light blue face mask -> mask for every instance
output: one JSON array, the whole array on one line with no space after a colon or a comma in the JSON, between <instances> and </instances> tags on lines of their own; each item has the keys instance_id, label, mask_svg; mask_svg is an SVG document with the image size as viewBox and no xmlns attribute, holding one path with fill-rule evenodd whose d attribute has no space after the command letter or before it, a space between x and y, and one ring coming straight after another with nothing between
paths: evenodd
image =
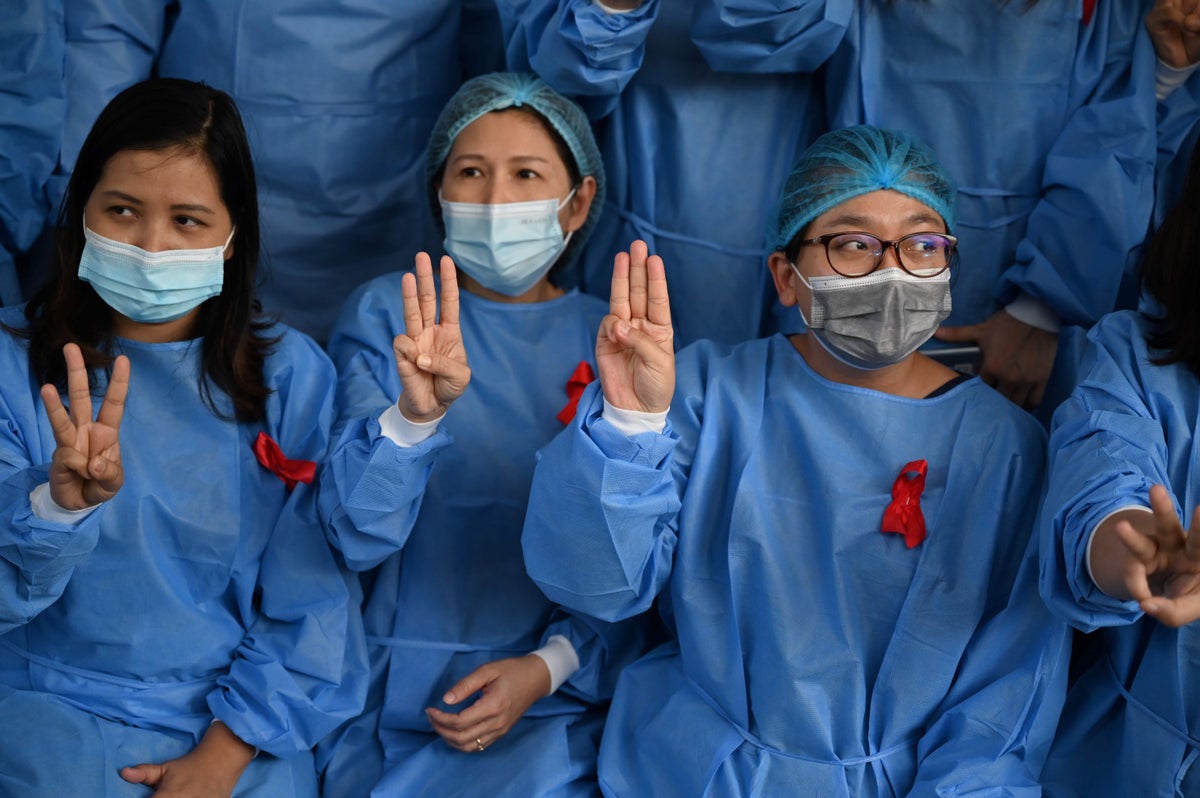
<instances>
[{"instance_id":1,"label":"light blue face mask","mask_svg":"<svg viewBox=\"0 0 1200 798\"><path fill-rule=\"evenodd\" d=\"M561 203L555 199L525 202L486 204L450 202L439 196L446 233L444 244L446 251L469 276L488 289L507 296L519 296L532 288L550 269L569 242L571 233L564 237L557 215L576 193L573 189Z\"/></svg>"},{"instance_id":2,"label":"light blue face mask","mask_svg":"<svg viewBox=\"0 0 1200 798\"><path fill-rule=\"evenodd\" d=\"M159 323L181 318L205 300L221 293L226 251L234 235L233 230L224 245L201 249L181 249L149 252L136 246L109 239L89 229L84 223L85 243L78 270L79 278L90 284L109 307L134 321L142 323Z\"/></svg>"}]
</instances>

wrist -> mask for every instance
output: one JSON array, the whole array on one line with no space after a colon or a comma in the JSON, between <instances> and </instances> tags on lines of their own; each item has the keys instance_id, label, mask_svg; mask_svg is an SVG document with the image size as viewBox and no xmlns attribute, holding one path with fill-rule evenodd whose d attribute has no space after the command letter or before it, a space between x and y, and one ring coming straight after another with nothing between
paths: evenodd
<instances>
[{"instance_id":1,"label":"wrist","mask_svg":"<svg viewBox=\"0 0 1200 798\"><path fill-rule=\"evenodd\" d=\"M406 395L402 393L397 401L396 405L401 415L408 421L415 424L427 424L438 420L445 415L447 408L439 405L429 412L418 412L406 399Z\"/></svg>"}]
</instances>

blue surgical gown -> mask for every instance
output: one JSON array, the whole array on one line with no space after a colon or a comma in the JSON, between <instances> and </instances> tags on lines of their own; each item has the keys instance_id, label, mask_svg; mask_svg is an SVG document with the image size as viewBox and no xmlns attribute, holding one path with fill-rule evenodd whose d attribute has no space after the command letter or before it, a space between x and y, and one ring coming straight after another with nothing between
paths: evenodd
<instances>
[{"instance_id":1,"label":"blue surgical gown","mask_svg":"<svg viewBox=\"0 0 1200 798\"><path fill-rule=\"evenodd\" d=\"M766 225L794 157L823 131L819 93L810 74L757 74L761 48L726 38L722 29L724 13L708 0L648 0L635 12L611 15L589 0L498 0L511 69L532 69L557 90L580 101L594 120L608 180L608 201L575 276L583 290L607 299L614 255L639 237L664 259L671 287L672 316L679 346L704 338L734 343L774 331L779 307L767 267ZM852 0L803 0L788 20L788 32L798 38L789 53L792 68L810 72L832 52L850 15Z\"/></svg>"},{"instance_id":2,"label":"blue surgical gown","mask_svg":"<svg viewBox=\"0 0 1200 798\"><path fill-rule=\"evenodd\" d=\"M346 295L364 280L397 268L396 254L440 247L441 237L433 225L426 194L424 152L436 117L468 73L504 67L497 24L480 25L478 20L495 19L495 11L479 0L360 0L351 4L317 0L261 0L170 2L166 0L79 0L66 17L65 74L65 85L34 86L18 73L12 80L46 106L65 92L66 120L50 119L60 164L49 186L49 212L56 207L83 141L103 106L122 89L152 75L200 80L232 94L244 118L258 176L266 280L262 292L265 306L292 325L323 341Z\"/></svg>"},{"instance_id":3,"label":"blue surgical gown","mask_svg":"<svg viewBox=\"0 0 1200 798\"><path fill-rule=\"evenodd\" d=\"M1085 648L1093 652L1088 668L1073 682L1045 771L1048 796L1170 798L1200 794L1200 628L1194 623L1175 630L1143 616L1136 602L1115 600L1098 589L1089 576L1084 556L1092 529L1111 511L1129 506L1149 507L1148 490L1155 484L1166 485L1186 526L1200 499L1200 439L1200 380L1182 364L1156 365L1150 362L1164 353L1149 348L1144 337L1152 325L1142 315L1127 311L1110 315L1091 331L1081 384L1055 414L1050 440L1047 490L1039 523L1042 551L1041 592L1054 614L1090 635Z\"/></svg>"},{"instance_id":4,"label":"blue surgical gown","mask_svg":"<svg viewBox=\"0 0 1200 798\"><path fill-rule=\"evenodd\" d=\"M631 624L611 625L567 615L548 601L526 575L519 542L536 450L564 426L555 416L568 402L566 384L581 362L592 364L596 330L608 307L598 299L573 291L551 301L529 304L496 303L462 292L460 322L472 375L466 392L454 402L431 439L406 449L381 436L378 417L401 393L391 341L403 328L400 273L377 278L351 297L328 345L339 370L340 417L347 423L329 460L327 487L335 487L331 535L353 568L369 571L374 583L364 611L374 666L386 683L378 717L364 720L376 724L386 763L375 792L382 795L595 795L595 762L603 716L597 705L610 696L620 662L639 652L640 635ZM536 702L512 730L481 753L464 754L450 747L432 729L423 710L431 706L454 712L440 698L453 684L487 662L529 654L554 634L565 636L576 649L582 666L557 692ZM364 761L380 755L360 728L334 754L335 774L325 774L326 791L336 795L366 795L338 782L360 777Z\"/></svg>"},{"instance_id":5,"label":"blue surgical gown","mask_svg":"<svg viewBox=\"0 0 1200 798\"><path fill-rule=\"evenodd\" d=\"M120 780L119 767L180 757L194 747L215 718L261 752L239 781L239 796L315 796L316 776L309 748L336 724L360 711L366 683L365 648L356 606L317 520L313 490L301 483L293 491L257 461L252 446L263 431L292 459L323 460L333 413L333 369L326 356L307 338L279 326L269 332L283 337L263 369L271 391L264 421L244 424L217 418L203 401L199 385L201 341L152 344L117 339L113 350L131 358L131 380L120 436L125 481L120 491L74 527L33 516L28 492L45 479L55 444L23 344L7 332L0 336L0 668L0 794L26 796L145 796L147 788ZM0 311L0 323L20 328L24 321L20 306ZM233 414L229 397L213 390L221 412Z\"/></svg>"},{"instance_id":6,"label":"blue surgical gown","mask_svg":"<svg viewBox=\"0 0 1200 798\"><path fill-rule=\"evenodd\" d=\"M574 423L543 450L535 475L523 542L528 572L551 599L611 620L643 612L657 596L676 639L625 670L618 685L601 748L600 780L611 796L789 795L856 796L1003 794L1037 796L1036 778L1061 705L1066 656L1065 625L1053 623L1036 593L1036 550L1028 544L1044 463L1044 435L1036 422L975 378L931 399L911 400L827 381L812 371L787 338L775 336L729 348L703 342L679 352L677 388L666 432L623 436L602 417L600 392L590 387ZM929 468L920 504L928 529L925 541L910 549L901 536L879 531L895 479L908 462L924 459Z\"/></svg>"},{"instance_id":7,"label":"blue surgical gown","mask_svg":"<svg viewBox=\"0 0 1200 798\"><path fill-rule=\"evenodd\" d=\"M8 0L4 10L4 24L0 26L0 122L0 305L16 305L22 300L15 257L30 248L41 233L47 217L53 210L48 186L56 164L66 107L63 78L65 39L64 9L61 0Z\"/></svg>"},{"instance_id":8,"label":"blue surgical gown","mask_svg":"<svg viewBox=\"0 0 1200 798\"><path fill-rule=\"evenodd\" d=\"M1200 138L1200 78L1197 72L1160 102L1158 108L1158 154L1156 192L1155 227L1159 226L1166 216L1176 205L1186 180L1194 149Z\"/></svg>"}]
</instances>

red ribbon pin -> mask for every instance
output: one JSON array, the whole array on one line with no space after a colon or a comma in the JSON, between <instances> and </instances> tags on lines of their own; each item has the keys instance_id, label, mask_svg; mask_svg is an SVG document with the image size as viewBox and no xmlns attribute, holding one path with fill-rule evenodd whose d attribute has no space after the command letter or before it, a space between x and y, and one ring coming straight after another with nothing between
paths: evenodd
<instances>
[{"instance_id":1,"label":"red ribbon pin","mask_svg":"<svg viewBox=\"0 0 1200 798\"><path fill-rule=\"evenodd\" d=\"M565 388L568 397L568 401L555 417L563 424L569 424L575 415L579 399L587 385L595 380L595 374L589 363L585 361L580 361L567 382Z\"/></svg>"},{"instance_id":2,"label":"red ribbon pin","mask_svg":"<svg viewBox=\"0 0 1200 798\"><path fill-rule=\"evenodd\" d=\"M926 525L920 505L920 500L925 484L928 466L926 460L916 460L908 463L902 468L892 487L892 501L884 512L881 532L903 535L907 547L912 548L920 544L926 537Z\"/></svg>"},{"instance_id":3,"label":"red ribbon pin","mask_svg":"<svg viewBox=\"0 0 1200 798\"><path fill-rule=\"evenodd\" d=\"M277 442L260 430L253 446L253 450L259 463L285 483L290 492L299 481L309 485L315 477L316 465L314 461L288 459L283 453Z\"/></svg>"}]
</instances>

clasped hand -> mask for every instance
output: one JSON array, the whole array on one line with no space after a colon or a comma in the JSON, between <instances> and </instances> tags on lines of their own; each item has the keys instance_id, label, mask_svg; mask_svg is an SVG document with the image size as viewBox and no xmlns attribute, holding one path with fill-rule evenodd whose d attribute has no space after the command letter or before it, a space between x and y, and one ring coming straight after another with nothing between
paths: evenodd
<instances>
[{"instance_id":1,"label":"clasped hand","mask_svg":"<svg viewBox=\"0 0 1200 798\"><path fill-rule=\"evenodd\" d=\"M459 291L453 259L443 255L440 265L441 285L440 319L438 296L429 255L417 253L415 273L402 276L402 296L405 331L393 339L393 351L402 389L398 404L401 413L410 421L425 422L438 419L465 390L471 377L459 324Z\"/></svg>"},{"instance_id":2,"label":"clasped hand","mask_svg":"<svg viewBox=\"0 0 1200 798\"><path fill-rule=\"evenodd\" d=\"M111 499L123 485L124 475L119 442L119 431L128 391L130 368L129 359L120 355L114 362L110 381L96 420L92 419L92 402L86 366L80 349L75 343L64 345L70 410L64 407L56 387L49 384L41 386L41 395L56 444L49 471L49 495L58 506L68 510L83 509Z\"/></svg>"},{"instance_id":3,"label":"clasped hand","mask_svg":"<svg viewBox=\"0 0 1200 798\"><path fill-rule=\"evenodd\" d=\"M432 707L426 709L426 714L433 728L447 743L463 752L480 752L508 732L512 727L537 700L550 693L550 669L539 656L531 654L521 657L502 659L484 664L453 686L442 699L447 704L459 704L478 692L481 696L472 704L458 713L446 712Z\"/></svg>"}]
</instances>

